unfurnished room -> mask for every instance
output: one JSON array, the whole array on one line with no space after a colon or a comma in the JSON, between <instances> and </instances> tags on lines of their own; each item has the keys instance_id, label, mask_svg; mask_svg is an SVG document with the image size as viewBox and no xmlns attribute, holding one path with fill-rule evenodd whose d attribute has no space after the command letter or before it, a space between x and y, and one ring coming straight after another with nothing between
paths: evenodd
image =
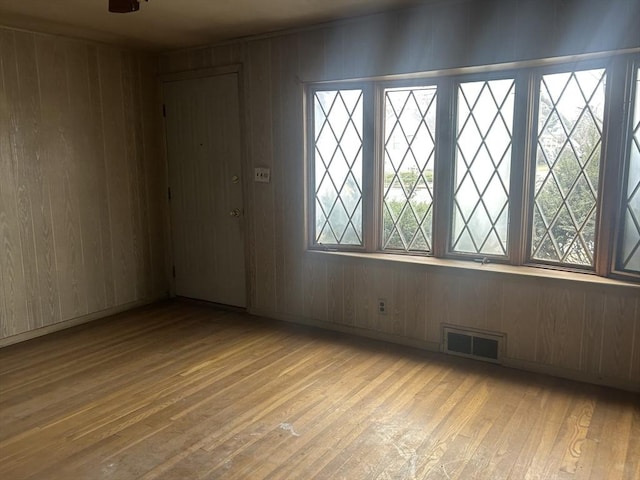
<instances>
[{"instance_id":1,"label":"unfurnished room","mask_svg":"<svg viewBox=\"0 0 640 480\"><path fill-rule=\"evenodd\" d=\"M0 0L0 478L4 480L385 479L640 480L640 0L58 0Z\"/></svg>"}]
</instances>

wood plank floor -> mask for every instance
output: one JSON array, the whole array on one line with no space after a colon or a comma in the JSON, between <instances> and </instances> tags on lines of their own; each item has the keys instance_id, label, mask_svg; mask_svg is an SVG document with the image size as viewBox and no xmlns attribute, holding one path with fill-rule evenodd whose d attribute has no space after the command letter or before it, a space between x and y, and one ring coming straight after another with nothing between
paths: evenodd
<instances>
[{"instance_id":1,"label":"wood plank floor","mask_svg":"<svg viewBox=\"0 0 640 480\"><path fill-rule=\"evenodd\" d=\"M640 479L640 395L516 371L498 366L300 327L182 302L167 302L0 349L0 479L351 479Z\"/></svg>"}]
</instances>

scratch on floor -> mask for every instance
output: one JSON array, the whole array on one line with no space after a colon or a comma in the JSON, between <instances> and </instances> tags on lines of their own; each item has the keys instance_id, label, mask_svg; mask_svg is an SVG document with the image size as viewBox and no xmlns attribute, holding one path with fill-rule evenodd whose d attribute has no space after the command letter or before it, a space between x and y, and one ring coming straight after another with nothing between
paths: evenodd
<instances>
[{"instance_id":1,"label":"scratch on floor","mask_svg":"<svg viewBox=\"0 0 640 480\"><path fill-rule=\"evenodd\" d=\"M292 425L289 423L281 423L279 426L279 428L283 430L288 431L294 436L298 437L301 435L296 432L295 431L293 425Z\"/></svg>"},{"instance_id":2,"label":"scratch on floor","mask_svg":"<svg viewBox=\"0 0 640 480\"><path fill-rule=\"evenodd\" d=\"M398 434L397 430L392 427L379 426L376 430L379 437L387 444L393 446L401 458L407 462L403 468L405 471L405 478L412 480L416 478L417 464L417 453L415 449L405 444L405 442L396 442L394 437Z\"/></svg>"}]
</instances>

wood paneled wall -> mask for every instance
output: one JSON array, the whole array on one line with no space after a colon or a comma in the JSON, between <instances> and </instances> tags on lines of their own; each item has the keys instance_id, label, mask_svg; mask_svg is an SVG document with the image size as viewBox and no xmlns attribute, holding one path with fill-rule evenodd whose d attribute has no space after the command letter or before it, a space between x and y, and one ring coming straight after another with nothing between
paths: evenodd
<instances>
[{"instance_id":1,"label":"wood paneled wall","mask_svg":"<svg viewBox=\"0 0 640 480\"><path fill-rule=\"evenodd\" d=\"M304 172L302 82L378 76L614 50L640 46L640 30L635 19L640 18L640 6L635 0L595 1L553 0L489 0L450 2L357 19L303 31L165 55L160 58L160 72L173 72L243 62L247 174L256 166L272 167L271 184L250 183L246 195L249 231L250 305L253 312L294 321L307 322L438 348L442 323L506 332L506 364L640 390L640 288L459 268L305 252L304 227ZM378 297L387 299L388 314L379 315L376 307Z\"/></svg>"},{"instance_id":2,"label":"wood paneled wall","mask_svg":"<svg viewBox=\"0 0 640 480\"><path fill-rule=\"evenodd\" d=\"M165 173L160 150L160 127L155 58L123 50L65 38L0 28L0 340L71 320L162 296L167 292L165 234Z\"/></svg>"}]
</instances>

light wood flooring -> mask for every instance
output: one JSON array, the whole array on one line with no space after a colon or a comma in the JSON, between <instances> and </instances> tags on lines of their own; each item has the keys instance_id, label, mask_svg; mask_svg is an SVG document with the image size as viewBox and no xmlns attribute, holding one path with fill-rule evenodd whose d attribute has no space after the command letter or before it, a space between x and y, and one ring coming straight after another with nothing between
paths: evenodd
<instances>
[{"instance_id":1,"label":"light wood flooring","mask_svg":"<svg viewBox=\"0 0 640 480\"><path fill-rule=\"evenodd\" d=\"M0 349L0 479L27 479L350 479L640 479L640 395L521 372L493 365L266 320L174 300Z\"/></svg>"}]
</instances>

